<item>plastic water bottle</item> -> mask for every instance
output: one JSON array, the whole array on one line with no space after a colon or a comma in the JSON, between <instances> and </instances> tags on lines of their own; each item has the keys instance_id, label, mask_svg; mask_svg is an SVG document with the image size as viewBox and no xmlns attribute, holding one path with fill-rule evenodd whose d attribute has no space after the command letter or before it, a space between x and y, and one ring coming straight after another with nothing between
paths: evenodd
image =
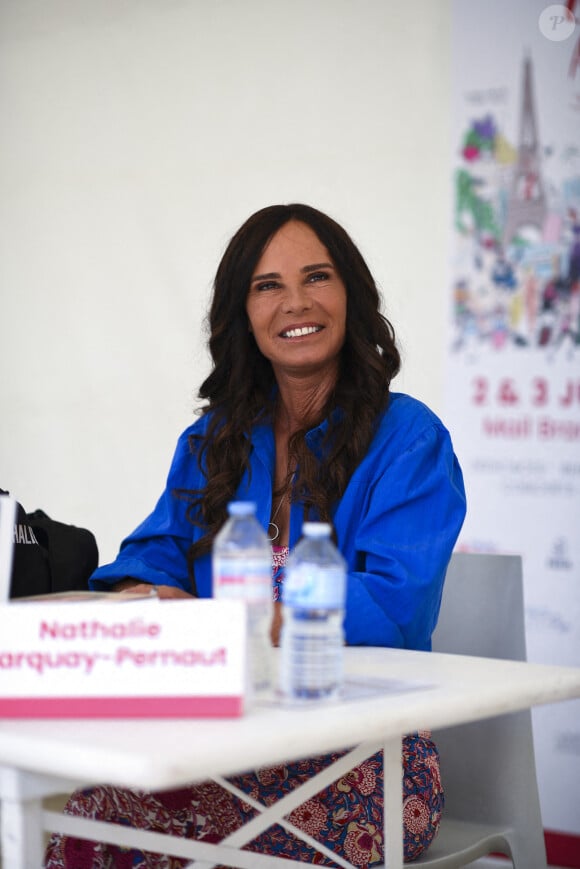
<instances>
[{"instance_id":1,"label":"plastic water bottle","mask_svg":"<svg viewBox=\"0 0 580 869\"><path fill-rule=\"evenodd\" d=\"M272 648L270 638L270 630L273 612L272 573L272 550L266 534L256 517L256 503L239 501L228 504L229 518L214 539L212 558L213 597L219 599L241 599L247 603L247 641L248 645L246 694L250 701L268 694L272 681Z\"/></svg>"},{"instance_id":2,"label":"plastic water bottle","mask_svg":"<svg viewBox=\"0 0 580 869\"><path fill-rule=\"evenodd\" d=\"M283 589L283 621L281 639L281 659L280 686L283 694L294 700L304 700L337 697L341 690L343 681L343 655L344 637L343 626L346 584L346 563L331 539L331 526L326 523L307 522L303 526L303 536L288 558Z\"/></svg>"}]
</instances>

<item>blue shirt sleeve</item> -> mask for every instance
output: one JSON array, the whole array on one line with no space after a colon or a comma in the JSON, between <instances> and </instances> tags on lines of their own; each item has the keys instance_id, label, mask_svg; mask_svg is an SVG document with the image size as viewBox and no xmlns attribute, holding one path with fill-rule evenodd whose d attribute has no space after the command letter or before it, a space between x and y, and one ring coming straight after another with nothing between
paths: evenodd
<instances>
[{"instance_id":1,"label":"blue shirt sleeve","mask_svg":"<svg viewBox=\"0 0 580 869\"><path fill-rule=\"evenodd\" d=\"M105 590L111 585L128 576L152 584L178 587L188 592L192 591L187 569L187 552L196 535L196 530L187 517L187 501L174 495L174 489L194 489L203 484L196 457L192 455L189 443L191 428L183 433L178 442L169 473L165 490L159 499L152 513L122 542L118 556L113 562L98 568L88 582L92 590Z\"/></svg>"},{"instance_id":2,"label":"blue shirt sleeve","mask_svg":"<svg viewBox=\"0 0 580 869\"><path fill-rule=\"evenodd\" d=\"M432 633L437 621L446 569L465 516L466 501L461 470L454 454L449 434L441 424L433 424L425 427L409 446L386 465L374 480L370 480L365 506L353 530L356 548L352 556L354 570L349 571L345 623L346 642L355 645L375 645L430 650Z\"/></svg>"}]
</instances>

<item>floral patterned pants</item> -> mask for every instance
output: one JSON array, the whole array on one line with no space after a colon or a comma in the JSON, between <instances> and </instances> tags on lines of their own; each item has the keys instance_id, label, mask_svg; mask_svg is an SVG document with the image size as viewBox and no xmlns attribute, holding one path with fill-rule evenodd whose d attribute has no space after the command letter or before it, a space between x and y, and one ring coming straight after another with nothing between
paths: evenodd
<instances>
[{"instance_id":1,"label":"floral patterned pants","mask_svg":"<svg viewBox=\"0 0 580 869\"><path fill-rule=\"evenodd\" d=\"M146 793L105 786L74 792L65 808L65 813L215 843L236 830L257 814L257 810L213 781L167 792ZM372 867L383 862L383 775L382 752L378 752L292 811L286 820L357 867ZM403 812L405 861L412 861L426 849L436 834L440 823L444 800L440 777L438 752L428 733L422 732L403 739ZM181 869L189 862L184 859L54 835L48 846L45 866L49 869ZM339 758L344 753L335 753L232 777L228 780L251 798L269 806ZM246 846L246 850L298 859L320 866L337 866L334 862L275 823Z\"/></svg>"}]
</instances>

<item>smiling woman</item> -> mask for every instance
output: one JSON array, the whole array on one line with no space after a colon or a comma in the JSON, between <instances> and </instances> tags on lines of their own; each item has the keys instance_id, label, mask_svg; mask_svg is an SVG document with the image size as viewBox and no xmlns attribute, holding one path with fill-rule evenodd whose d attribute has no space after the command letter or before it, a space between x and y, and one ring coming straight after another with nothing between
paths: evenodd
<instances>
[{"instance_id":1,"label":"smiling woman","mask_svg":"<svg viewBox=\"0 0 580 869\"><path fill-rule=\"evenodd\" d=\"M217 270L209 317L212 370L198 392L206 402L198 421L181 434L165 490L151 515L124 541L116 561L97 570L91 580L92 589L142 590L145 583L157 586L160 596L212 596L211 549L232 500L254 500L262 526L273 528L272 582L275 611L271 641L279 643L286 557L299 538L304 519L332 522L338 546L348 566L345 632L346 643L429 650L437 618L446 568L465 514L463 480L447 430L427 407L410 397L389 390L400 361L391 324L381 315L378 289L358 249L343 228L330 217L304 204L270 206L252 215L232 238ZM381 751L293 811L288 819L316 841L306 845L275 825L246 846L252 850L332 867L334 854L361 867L382 863L383 773ZM209 841L219 841L243 825L255 809L211 781L164 794L141 794L104 786L73 795L65 811ZM407 860L422 854L437 832L444 803L436 749L428 733L410 734L403 742L404 853ZM183 867L183 860L54 837L49 846L47 868ZM338 755L324 755L234 777L235 788L268 806L333 762Z\"/></svg>"}]
</instances>

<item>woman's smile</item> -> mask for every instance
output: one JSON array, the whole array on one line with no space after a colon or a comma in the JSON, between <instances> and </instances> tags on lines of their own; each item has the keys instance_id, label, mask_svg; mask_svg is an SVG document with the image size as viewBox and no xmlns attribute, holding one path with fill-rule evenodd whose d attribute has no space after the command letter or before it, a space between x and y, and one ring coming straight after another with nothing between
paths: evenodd
<instances>
[{"instance_id":1,"label":"woman's smile","mask_svg":"<svg viewBox=\"0 0 580 869\"><path fill-rule=\"evenodd\" d=\"M281 337L285 339L295 339L319 333L324 327L317 325L304 324L300 326L292 326L281 333Z\"/></svg>"}]
</instances>

